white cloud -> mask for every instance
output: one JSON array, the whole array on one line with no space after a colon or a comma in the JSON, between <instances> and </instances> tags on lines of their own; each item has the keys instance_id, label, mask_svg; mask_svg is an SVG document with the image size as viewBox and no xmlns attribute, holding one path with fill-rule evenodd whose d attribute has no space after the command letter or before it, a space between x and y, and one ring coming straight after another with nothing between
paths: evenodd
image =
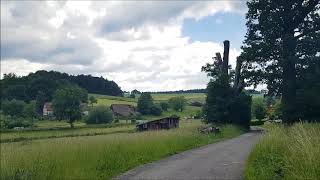
<instances>
[{"instance_id":1,"label":"white cloud","mask_svg":"<svg viewBox=\"0 0 320 180\"><path fill-rule=\"evenodd\" d=\"M50 2L24 2L20 4L13 2L1 4L1 52L1 74L5 73L14 72L20 75L24 75L41 69L62 71L73 74L89 74L106 77L115 81L125 90L139 89L145 91L189 89L194 88L204 88L208 80L205 74L200 72L201 66L210 61L215 52L223 52L222 42L190 42L188 37L182 37L182 22L186 18L200 19L206 16L222 11L235 11L240 12L243 4L235 1L221 1L205 2L191 1L183 2L179 1L175 2L148 1L139 3L111 1L105 2L96 1L92 2L63 2L54 1ZM234 66L236 56L240 54L235 48L230 50L230 63ZM33 7L32 11L26 9L26 6Z\"/></svg>"}]
</instances>

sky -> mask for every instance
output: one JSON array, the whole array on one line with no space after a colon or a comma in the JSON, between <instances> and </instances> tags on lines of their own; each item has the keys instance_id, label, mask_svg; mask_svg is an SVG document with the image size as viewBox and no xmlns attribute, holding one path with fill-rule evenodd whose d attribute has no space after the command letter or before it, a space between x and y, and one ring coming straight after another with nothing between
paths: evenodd
<instances>
[{"instance_id":1,"label":"sky","mask_svg":"<svg viewBox=\"0 0 320 180\"><path fill-rule=\"evenodd\" d=\"M201 67L207 63L212 63L212 58L216 52L223 53L223 40L230 40L231 44L230 53L230 63L234 68L236 59L241 52L240 48L246 32L245 15L247 9L245 1L224 1L215 1L91 1L1 1L1 76L6 73L14 72L18 75L27 75L38 70L51 70L69 73L74 75L81 74L89 74L113 80L124 90L129 91L136 89L143 91L160 91L205 88L209 80L205 73L201 72Z\"/></svg>"}]
</instances>

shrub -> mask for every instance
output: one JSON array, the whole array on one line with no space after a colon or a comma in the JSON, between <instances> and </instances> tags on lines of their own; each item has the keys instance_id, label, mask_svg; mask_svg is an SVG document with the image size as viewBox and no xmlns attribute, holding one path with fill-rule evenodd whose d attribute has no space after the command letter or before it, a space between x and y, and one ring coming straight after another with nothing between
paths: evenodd
<instances>
[{"instance_id":1,"label":"shrub","mask_svg":"<svg viewBox=\"0 0 320 180\"><path fill-rule=\"evenodd\" d=\"M135 94L130 94L130 96L129 97L134 99L135 98Z\"/></svg>"},{"instance_id":2,"label":"shrub","mask_svg":"<svg viewBox=\"0 0 320 180\"><path fill-rule=\"evenodd\" d=\"M169 101L170 107L176 111L183 111L186 105L186 99L182 96L178 96L180 97L173 97L169 99Z\"/></svg>"},{"instance_id":3,"label":"shrub","mask_svg":"<svg viewBox=\"0 0 320 180\"><path fill-rule=\"evenodd\" d=\"M163 111L167 111L169 107L169 104L166 102L161 102L160 104L161 108Z\"/></svg>"},{"instance_id":4,"label":"shrub","mask_svg":"<svg viewBox=\"0 0 320 180\"><path fill-rule=\"evenodd\" d=\"M160 106L158 105L153 105L151 108L150 112L152 115L159 116L162 114L162 110Z\"/></svg>"},{"instance_id":5,"label":"shrub","mask_svg":"<svg viewBox=\"0 0 320 180\"><path fill-rule=\"evenodd\" d=\"M33 120L28 118L24 118L18 117L20 118L9 118L5 121L4 126L6 128L11 129L15 127L24 127L24 128L28 127L32 127L33 125Z\"/></svg>"},{"instance_id":6,"label":"shrub","mask_svg":"<svg viewBox=\"0 0 320 180\"><path fill-rule=\"evenodd\" d=\"M88 118L86 119L86 123L89 124L96 124L105 123L109 123L113 121L113 115L112 113L107 107L103 106L99 106L94 108L89 112Z\"/></svg>"}]
</instances>

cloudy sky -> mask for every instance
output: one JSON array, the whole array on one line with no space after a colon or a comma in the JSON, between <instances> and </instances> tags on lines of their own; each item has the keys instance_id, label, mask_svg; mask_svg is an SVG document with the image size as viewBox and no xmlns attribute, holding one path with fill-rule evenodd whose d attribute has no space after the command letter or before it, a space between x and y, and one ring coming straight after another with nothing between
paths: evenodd
<instances>
[{"instance_id":1,"label":"cloudy sky","mask_svg":"<svg viewBox=\"0 0 320 180\"><path fill-rule=\"evenodd\" d=\"M246 31L245 20L246 5L244 1L224 1L215 1L141 1L137 2L129 1L95 1L91 2L79 1L56 1L52 2L34 1L1 1L1 74L13 72L19 75L23 75L43 69L64 72L71 74L91 74L95 76L102 76L118 83L123 90L131 90L136 89L144 91L177 90L183 89L204 88L209 80L200 70L202 65L212 61L211 57L217 52L223 52L222 41L226 39L231 41L230 61L234 67L236 58L240 53L240 47Z\"/></svg>"}]
</instances>

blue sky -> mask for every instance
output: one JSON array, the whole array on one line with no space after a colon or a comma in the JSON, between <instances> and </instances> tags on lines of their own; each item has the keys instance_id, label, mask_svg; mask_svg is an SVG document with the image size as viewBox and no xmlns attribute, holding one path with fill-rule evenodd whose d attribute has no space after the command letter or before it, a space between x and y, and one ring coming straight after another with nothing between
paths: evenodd
<instances>
[{"instance_id":1,"label":"blue sky","mask_svg":"<svg viewBox=\"0 0 320 180\"><path fill-rule=\"evenodd\" d=\"M222 12L214 15L211 15L199 20L189 18L184 20L183 25L182 32L183 36L189 36L191 39L191 41L206 41L221 42L225 40L230 40L231 44L231 48L235 48L240 49L246 33L246 27L245 25L246 21L244 16L238 13L226 12Z\"/></svg>"},{"instance_id":2,"label":"blue sky","mask_svg":"<svg viewBox=\"0 0 320 180\"><path fill-rule=\"evenodd\" d=\"M241 53L240 47L245 35L245 14L247 10L245 1L223 0L215 1L67 1L1 1L1 74L13 72L19 75L25 75L38 70L52 70L74 74L88 74L113 80L124 90L130 91L136 89L143 91L155 91L205 88L209 80L205 73L201 72L201 67L207 63L212 63L212 58L216 52L223 52L223 40L231 40L230 63L234 68L237 56Z\"/></svg>"}]
</instances>

